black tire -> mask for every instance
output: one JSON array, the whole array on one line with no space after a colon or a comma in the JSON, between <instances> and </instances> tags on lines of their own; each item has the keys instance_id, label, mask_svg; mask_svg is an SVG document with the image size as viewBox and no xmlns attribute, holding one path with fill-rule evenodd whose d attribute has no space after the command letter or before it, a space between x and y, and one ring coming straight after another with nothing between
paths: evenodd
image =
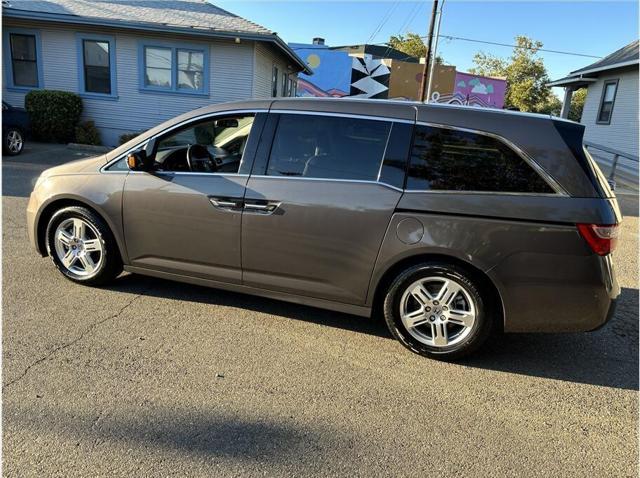
<instances>
[{"instance_id":1,"label":"black tire","mask_svg":"<svg viewBox=\"0 0 640 478\"><path fill-rule=\"evenodd\" d=\"M455 360L470 354L482 346L491 334L495 322L492 313L492 305L488 294L481 292L482 288L471 279L469 273L461 267L451 264L439 262L418 264L409 268L397 276L390 286L385 297L383 309L386 323L391 333L399 342L410 350L420 355L441 360ZM467 335L463 340L450 346L432 346L420 341L410 333L401 320L401 299L407 288L419 280L428 277L434 277L453 280L464 287L471 299L476 312L475 321Z\"/></svg>"},{"instance_id":2,"label":"black tire","mask_svg":"<svg viewBox=\"0 0 640 478\"><path fill-rule=\"evenodd\" d=\"M116 278L122 271L123 265L116 241L110 229L104 220L94 212L86 208L78 206L70 206L56 211L49 221L46 232L46 239L47 251L57 269L68 279L74 282L92 286L97 286L105 284ZM76 218L80 219L90 224L95 229L96 235L102 246L102 258L92 275L84 276L80 275L67 268L58 256L55 246L55 234L58 227L63 221Z\"/></svg>"},{"instance_id":3,"label":"black tire","mask_svg":"<svg viewBox=\"0 0 640 478\"><path fill-rule=\"evenodd\" d=\"M4 131L3 138L3 153L8 156L12 156L19 155L24 148L25 141L23 132L18 128L13 127L9 127ZM13 140L15 134L19 140L19 146L16 146Z\"/></svg>"}]
</instances>

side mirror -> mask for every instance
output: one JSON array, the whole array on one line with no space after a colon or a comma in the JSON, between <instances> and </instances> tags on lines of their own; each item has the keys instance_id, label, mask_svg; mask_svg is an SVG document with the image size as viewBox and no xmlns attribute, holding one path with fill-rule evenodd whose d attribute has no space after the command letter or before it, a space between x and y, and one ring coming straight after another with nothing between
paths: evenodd
<instances>
[{"instance_id":1,"label":"side mirror","mask_svg":"<svg viewBox=\"0 0 640 478\"><path fill-rule=\"evenodd\" d=\"M127 163L130 170L135 171L146 171L150 169L149 164L148 158L145 150L141 149L129 153L127 157Z\"/></svg>"}]
</instances>

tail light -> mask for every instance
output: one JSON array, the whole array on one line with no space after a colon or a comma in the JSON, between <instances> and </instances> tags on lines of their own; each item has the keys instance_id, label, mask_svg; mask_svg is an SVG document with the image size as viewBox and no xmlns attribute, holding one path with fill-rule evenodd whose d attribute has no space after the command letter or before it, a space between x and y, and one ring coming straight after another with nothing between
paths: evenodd
<instances>
[{"instance_id":1,"label":"tail light","mask_svg":"<svg viewBox=\"0 0 640 478\"><path fill-rule=\"evenodd\" d=\"M586 241L594 253L603 256L608 254L614 250L617 242L618 234L618 225L577 224L577 227L581 235Z\"/></svg>"}]
</instances>

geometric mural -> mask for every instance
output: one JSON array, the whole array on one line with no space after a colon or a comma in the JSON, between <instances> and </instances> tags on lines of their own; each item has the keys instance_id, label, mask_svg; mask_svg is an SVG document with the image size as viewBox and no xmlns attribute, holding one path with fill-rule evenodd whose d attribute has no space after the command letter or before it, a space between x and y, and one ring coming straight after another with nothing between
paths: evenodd
<instances>
[{"instance_id":1,"label":"geometric mural","mask_svg":"<svg viewBox=\"0 0 640 478\"><path fill-rule=\"evenodd\" d=\"M365 54L363 58L357 57L353 57L352 62L352 69L350 95L352 97L383 99L388 98L388 94L390 74L389 68L379 59L373 59L371 55Z\"/></svg>"}]
</instances>

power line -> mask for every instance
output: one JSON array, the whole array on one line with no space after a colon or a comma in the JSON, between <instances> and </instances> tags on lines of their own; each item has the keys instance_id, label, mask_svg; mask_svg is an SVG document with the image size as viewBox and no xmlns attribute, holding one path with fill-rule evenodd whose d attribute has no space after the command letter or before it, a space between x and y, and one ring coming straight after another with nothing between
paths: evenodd
<instances>
[{"instance_id":1,"label":"power line","mask_svg":"<svg viewBox=\"0 0 640 478\"><path fill-rule=\"evenodd\" d=\"M456 40L493 45L523 49L534 50L551 53L570 55L577 56L595 58L603 58L600 56L598 56L580 53L571 52L539 48L531 47L527 47L503 43L472 39L447 35L440 35L438 37L452 40ZM425 36L420 38L426 38Z\"/></svg>"},{"instance_id":2,"label":"power line","mask_svg":"<svg viewBox=\"0 0 640 478\"><path fill-rule=\"evenodd\" d=\"M567 55L601 59L603 56L599 56L581 53L563 51L531 47L526 47L517 45L495 42L448 35L437 35L441 38L452 40L466 41L476 43L493 45L521 49L534 50L543 52ZM382 42L378 43L364 43L369 45L384 46L388 46L388 42ZM307 49L310 47L299 47L294 49ZM420 39L426 39L428 36L419 36Z\"/></svg>"}]
</instances>

